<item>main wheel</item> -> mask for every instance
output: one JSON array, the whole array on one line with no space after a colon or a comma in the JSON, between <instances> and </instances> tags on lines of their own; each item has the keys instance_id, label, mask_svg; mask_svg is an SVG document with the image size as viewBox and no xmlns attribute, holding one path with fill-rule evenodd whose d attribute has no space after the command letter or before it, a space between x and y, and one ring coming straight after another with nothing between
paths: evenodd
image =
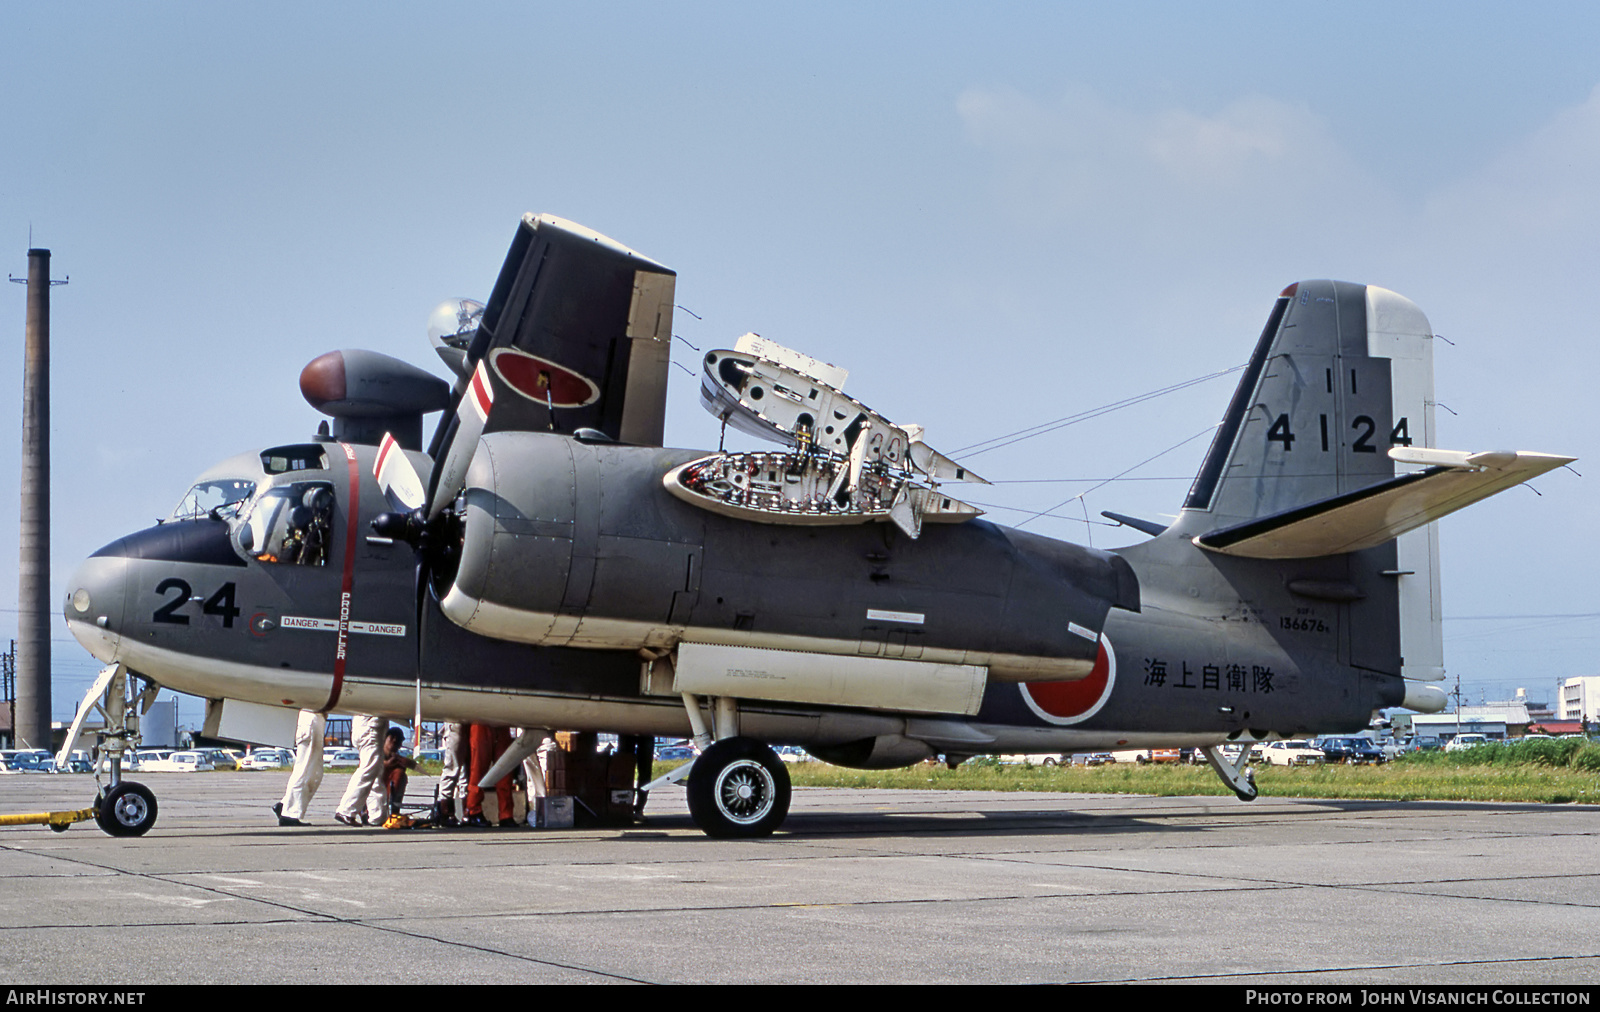
<instances>
[{"instance_id":1,"label":"main wheel","mask_svg":"<svg viewBox=\"0 0 1600 1012\"><path fill-rule=\"evenodd\" d=\"M787 769L770 747L751 738L735 737L715 742L696 759L689 777L687 792L690 813L696 825L709 836L721 838L745 838L769 835L783 822L790 804L791 786Z\"/></svg>"},{"instance_id":2,"label":"main wheel","mask_svg":"<svg viewBox=\"0 0 1600 1012\"><path fill-rule=\"evenodd\" d=\"M122 781L103 795L99 800L95 817L98 824L108 835L123 837L143 835L155 824L158 808L156 799L152 792L140 784L129 781Z\"/></svg>"}]
</instances>

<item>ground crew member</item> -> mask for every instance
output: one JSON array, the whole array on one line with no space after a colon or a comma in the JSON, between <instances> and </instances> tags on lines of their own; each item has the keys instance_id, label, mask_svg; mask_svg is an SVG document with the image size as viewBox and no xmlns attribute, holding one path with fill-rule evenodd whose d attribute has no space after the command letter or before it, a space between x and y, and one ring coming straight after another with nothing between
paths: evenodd
<instances>
[{"instance_id":1,"label":"ground crew member","mask_svg":"<svg viewBox=\"0 0 1600 1012\"><path fill-rule=\"evenodd\" d=\"M379 783L383 769L381 746L383 736L388 724L387 718L357 714L352 721L353 743L359 752L358 766L352 775L335 816L336 821L349 826L382 825L387 817L387 802Z\"/></svg>"},{"instance_id":2,"label":"ground crew member","mask_svg":"<svg viewBox=\"0 0 1600 1012\"><path fill-rule=\"evenodd\" d=\"M324 770L323 750L325 731L325 714L302 709L298 717L295 742L296 748L295 762L282 800L273 806L280 827L302 826L310 803L323 778Z\"/></svg>"}]
</instances>

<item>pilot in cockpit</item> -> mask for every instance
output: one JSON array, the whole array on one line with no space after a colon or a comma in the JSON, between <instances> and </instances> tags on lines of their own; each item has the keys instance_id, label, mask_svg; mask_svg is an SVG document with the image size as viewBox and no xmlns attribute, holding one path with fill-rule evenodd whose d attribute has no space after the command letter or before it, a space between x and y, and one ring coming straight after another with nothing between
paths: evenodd
<instances>
[{"instance_id":1,"label":"pilot in cockpit","mask_svg":"<svg viewBox=\"0 0 1600 1012\"><path fill-rule=\"evenodd\" d=\"M323 482L301 482L269 489L255 502L239 533L240 545L254 558L261 562L318 566L326 565L334 499L331 487Z\"/></svg>"}]
</instances>

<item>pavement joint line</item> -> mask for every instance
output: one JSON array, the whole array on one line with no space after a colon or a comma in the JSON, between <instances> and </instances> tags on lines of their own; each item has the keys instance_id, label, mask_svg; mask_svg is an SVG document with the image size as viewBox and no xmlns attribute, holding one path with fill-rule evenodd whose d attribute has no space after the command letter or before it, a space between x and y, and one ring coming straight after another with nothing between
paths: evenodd
<instances>
[{"instance_id":1,"label":"pavement joint line","mask_svg":"<svg viewBox=\"0 0 1600 1012\"><path fill-rule=\"evenodd\" d=\"M320 916L309 920L301 918L273 918L257 920L223 920L209 921L199 924L193 921L148 921L139 923L137 927L154 929L165 928L203 928L220 927L247 928L256 926L289 925L333 922L333 918ZM92 931L126 929L129 925L125 923L102 923L98 924L41 924L0 926L0 932L47 930L56 931Z\"/></svg>"},{"instance_id":2,"label":"pavement joint line","mask_svg":"<svg viewBox=\"0 0 1600 1012\"><path fill-rule=\"evenodd\" d=\"M541 966L578 972L625 982L646 984L659 983L658 981L575 964L565 963L505 951L487 946L462 941L443 939L438 937L383 924L353 920L339 919L345 923L414 939L433 942L437 944L469 950Z\"/></svg>"},{"instance_id":3,"label":"pavement joint line","mask_svg":"<svg viewBox=\"0 0 1600 1012\"><path fill-rule=\"evenodd\" d=\"M1436 879L1414 879L1380 883L1349 883L1261 879L1240 875L1148 868L1134 868L1076 862L1054 863L1014 862L1041 869L1051 868L1076 869L1134 874L1167 875L1237 882L1243 887L1271 886L1277 888L1320 888L1388 893L1404 893L1419 892L1425 895L1438 895L1422 892L1427 887L1442 885L1550 880L1566 880L1600 877L1594 874L1505 875L1483 877ZM1591 908L1600 904L1504 897L1508 901ZM976 858L997 863L1012 863L1005 855ZM1445 898L1497 900L1501 897L1457 897Z\"/></svg>"},{"instance_id":4,"label":"pavement joint line","mask_svg":"<svg viewBox=\"0 0 1600 1012\"><path fill-rule=\"evenodd\" d=\"M971 896L938 896L857 900L846 899L823 901L781 901L711 905L662 905L646 907L613 907L576 910L568 908L534 911L507 911L495 913L431 914L427 918L434 920L472 919L477 920L524 918L610 917L660 913L666 911L689 913L790 910L800 907L855 908L872 908L942 904L972 904L1007 903L1035 900L1076 899L1125 896L1195 895L1236 890L1203 888L1188 890L1136 890L1049 892ZM1290 885L1276 888L1290 890L1304 887Z\"/></svg>"},{"instance_id":5,"label":"pavement joint line","mask_svg":"<svg viewBox=\"0 0 1600 1012\"><path fill-rule=\"evenodd\" d=\"M1126 896L1184 896L1237 891L1223 888L1203 888L1184 890L1114 890L996 894L980 896L939 896L864 900L788 901L710 905L683 905L578 909L521 910L494 912L429 913L425 915L392 914L357 917L301 910L287 903L262 900L258 902L309 915L305 918L277 918L258 920L222 920L205 922L204 926L223 925L246 928L258 925L337 924L395 932L448 945L455 945L553 966L576 969L586 968L542 960L398 928L389 923L408 919L446 922L588 917L603 918L657 914L667 911L686 913L729 913L743 911L785 911L808 908L863 909L903 906L958 904L978 905L1046 900L1076 900ZM59 930L99 929L110 925L22 925L10 927L0 927L0 931L46 929ZM153 921L140 923L145 927L195 927L194 921ZM1291 885L1266 887L1271 891L1290 891L1307 887ZM257 899L223 893L231 899Z\"/></svg>"},{"instance_id":6,"label":"pavement joint line","mask_svg":"<svg viewBox=\"0 0 1600 1012\"><path fill-rule=\"evenodd\" d=\"M1406 880L1384 883L1299 882L1291 880L1250 878L1242 875L1149 868L1134 868L1082 862L1036 862L1016 859L1016 855L972 855L970 859L1002 864L1019 864L1038 869L1074 869L1142 875L1177 876L1238 883L1243 888L1271 887L1277 889L1300 888L1323 888L1344 891L1361 891L1382 894L1415 894L1436 896L1440 894L1426 892L1426 887L1443 885L1546 880L1568 880L1600 877L1595 874L1578 874L1554 873L1536 876L1506 875L1488 877ZM1500 901L1552 906L1567 906L1588 909L1600 904L1535 898L1466 896L1441 896L1446 899ZM1137 891L1095 893L1099 895L1137 894Z\"/></svg>"}]
</instances>

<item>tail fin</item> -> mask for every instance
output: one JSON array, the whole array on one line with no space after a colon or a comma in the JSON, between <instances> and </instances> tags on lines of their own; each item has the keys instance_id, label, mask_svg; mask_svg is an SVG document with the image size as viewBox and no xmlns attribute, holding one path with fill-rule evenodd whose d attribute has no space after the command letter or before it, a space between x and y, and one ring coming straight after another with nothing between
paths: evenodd
<instances>
[{"instance_id":1,"label":"tail fin","mask_svg":"<svg viewBox=\"0 0 1600 1012\"><path fill-rule=\"evenodd\" d=\"M1297 597L1341 602L1340 662L1429 682L1443 677L1437 534L1431 521L1572 460L1558 455L1524 452L1463 452L1440 450L1435 443L1431 326L1416 304L1382 288L1328 281L1293 284L1280 294L1176 523L1165 533L1186 538L1215 556L1276 561L1286 591ZM1441 693L1411 693L1407 705L1443 706Z\"/></svg>"},{"instance_id":2,"label":"tail fin","mask_svg":"<svg viewBox=\"0 0 1600 1012\"><path fill-rule=\"evenodd\" d=\"M1191 536L1355 491L1397 475L1387 450L1394 445L1434 447L1432 328L1415 304L1386 289L1340 282L1312 281L1289 286L1279 296L1186 501L1178 526Z\"/></svg>"},{"instance_id":3,"label":"tail fin","mask_svg":"<svg viewBox=\"0 0 1600 1012\"><path fill-rule=\"evenodd\" d=\"M1308 281L1289 286L1280 294L1171 534L1195 537L1350 493L1396 477L1397 465L1386 452L1393 446L1435 447L1432 326L1416 304L1383 288L1332 281ZM1369 635L1385 628L1389 633L1350 638L1346 646L1351 664L1389 669L1379 657L1400 655L1404 677L1432 681L1443 677L1437 529L1430 524L1400 536L1393 544L1352 554L1350 580L1366 597L1351 608L1387 619L1367 625Z\"/></svg>"}]
</instances>

